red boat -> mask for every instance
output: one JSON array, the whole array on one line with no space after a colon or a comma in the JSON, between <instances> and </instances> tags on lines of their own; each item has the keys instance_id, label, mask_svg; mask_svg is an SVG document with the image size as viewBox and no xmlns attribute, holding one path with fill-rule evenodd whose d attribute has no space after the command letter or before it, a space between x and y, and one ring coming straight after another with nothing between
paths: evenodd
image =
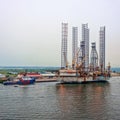
<instances>
[{"instance_id":1,"label":"red boat","mask_svg":"<svg viewBox=\"0 0 120 120\"><path fill-rule=\"evenodd\" d=\"M19 79L19 83L17 84L22 85L34 84L35 82L35 78L25 77L23 77Z\"/></svg>"}]
</instances>

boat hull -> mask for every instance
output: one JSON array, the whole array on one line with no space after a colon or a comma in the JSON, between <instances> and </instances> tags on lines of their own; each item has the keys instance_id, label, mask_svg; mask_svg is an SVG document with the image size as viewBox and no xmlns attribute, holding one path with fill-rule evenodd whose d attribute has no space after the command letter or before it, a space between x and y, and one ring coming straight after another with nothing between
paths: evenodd
<instances>
[{"instance_id":1,"label":"boat hull","mask_svg":"<svg viewBox=\"0 0 120 120\"><path fill-rule=\"evenodd\" d=\"M85 77L87 78L81 77L67 77L69 76L65 77L66 76L62 77L58 77L58 81L63 84L84 84L89 83L102 82L108 82L106 81L110 79L107 77L100 76L95 79L92 78L94 77Z\"/></svg>"},{"instance_id":2,"label":"boat hull","mask_svg":"<svg viewBox=\"0 0 120 120\"><path fill-rule=\"evenodd\" d=\"M27 81L21 81L17 84L21 85L25 85L34 84L35 81L34 80L31 80Z\"/></svg>"},{"instance_id":3,"label":"boat hull","mask_svg":"<svg viewBox=\"0 0 120 120\"><path fill-rule=\"evenodd\" d=\"M17 81L8 81L2 83L5 85L25 85L34 84L35 82L35 78L30 78L26 77L28 78L22 78Z\"/></svg>"},{"instance_id":4,"label":"boat hull","mask_svg":"<svg viewBox=\"0 0 120 120\"><path fill-rule=\"evenodd\" d=\"M2 83L5 85L12 85L19 84L19 81L6 81Z\"/></svg>"},{"instance_id":5,"label":"boat hull","mask_svg":"<svg viewBox=\"0 0 120 120\"><path fill-rule=\"evenodd\" d=\"M18 84L21 85L25 85L34 84L35 82L35 78L31 78L25 77L27 78L21 78Z\"/></svg>"}]
</instances>

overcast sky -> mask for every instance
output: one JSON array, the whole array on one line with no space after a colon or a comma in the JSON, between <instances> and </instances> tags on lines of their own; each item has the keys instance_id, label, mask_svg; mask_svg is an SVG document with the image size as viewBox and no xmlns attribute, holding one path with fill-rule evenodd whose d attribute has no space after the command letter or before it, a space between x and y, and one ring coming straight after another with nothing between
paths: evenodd
<instances>
[{"instance_id":1,"label":"overcast sky","mask_svg":"<svg viewBox=\"0 0 120 120\"><path fill-rule=\"evenodd\" d=\"M71 35L72 31L72 26L76 26L79 27L79 41L81 41L81 23L88 23L90 31L90 42L96 41L98 51L99 43L99 30L100 26L106 26L106 63L110 61L112 66L120 66L120 8L120 0L0 0L0 66L8 66L6 65L13 66L28 66L32 65L39 66L60 66L61 56L60 51L61 53L61 22L68 22L69 30L69 37L68 42L69 46L68 49L69 59L69 63L71 63L71 43L72 39Z\"/></svg>"}]
</instances>

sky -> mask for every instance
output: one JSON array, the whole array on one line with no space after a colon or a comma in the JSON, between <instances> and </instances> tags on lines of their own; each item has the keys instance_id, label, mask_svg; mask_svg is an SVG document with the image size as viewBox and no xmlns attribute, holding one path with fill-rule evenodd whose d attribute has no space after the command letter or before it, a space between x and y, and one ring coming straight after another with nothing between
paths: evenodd
<instances>
[{"instance_id":1,"label":"sky","mask_svg":"<svg viewBox=\"0 0 120 120\"><path fill-rule=\"evenodd\" d=\"M87 22L90 30L90 42L96 41L98 53L99 51L99 32L100 26L106 26L106 65L109 61L113 67L120 67L120 9L120 0L0 0L0 66L61 66L61 22L68 22L68 58L69 64L71 63L72 37L72 26L78 27L79 31L79 43L81 40L81 25Z\"/></svg>"}]
</instances>

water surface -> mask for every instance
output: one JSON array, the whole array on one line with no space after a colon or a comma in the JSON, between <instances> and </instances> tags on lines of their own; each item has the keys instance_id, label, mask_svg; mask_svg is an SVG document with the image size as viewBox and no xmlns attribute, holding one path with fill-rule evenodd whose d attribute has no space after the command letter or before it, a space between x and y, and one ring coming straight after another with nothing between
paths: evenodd
<instances>
[{"instance_id":1,"label":"water surface","mask_svg":"<svg viewBox=\"0 0 120 120\"><path fill-rule=\"evenodd\" d=\"M37 83L33 85L25 86L17 86L19 87L11 86L5 86L1 84L0 85L0 120L53 120L81 120L116 120L120 119L120 78L118 77L113 77L109 82L105 83L80 84L68 85L64 85L58 84L54 82L42 83Z\"/></svg>"}]
</instances>

